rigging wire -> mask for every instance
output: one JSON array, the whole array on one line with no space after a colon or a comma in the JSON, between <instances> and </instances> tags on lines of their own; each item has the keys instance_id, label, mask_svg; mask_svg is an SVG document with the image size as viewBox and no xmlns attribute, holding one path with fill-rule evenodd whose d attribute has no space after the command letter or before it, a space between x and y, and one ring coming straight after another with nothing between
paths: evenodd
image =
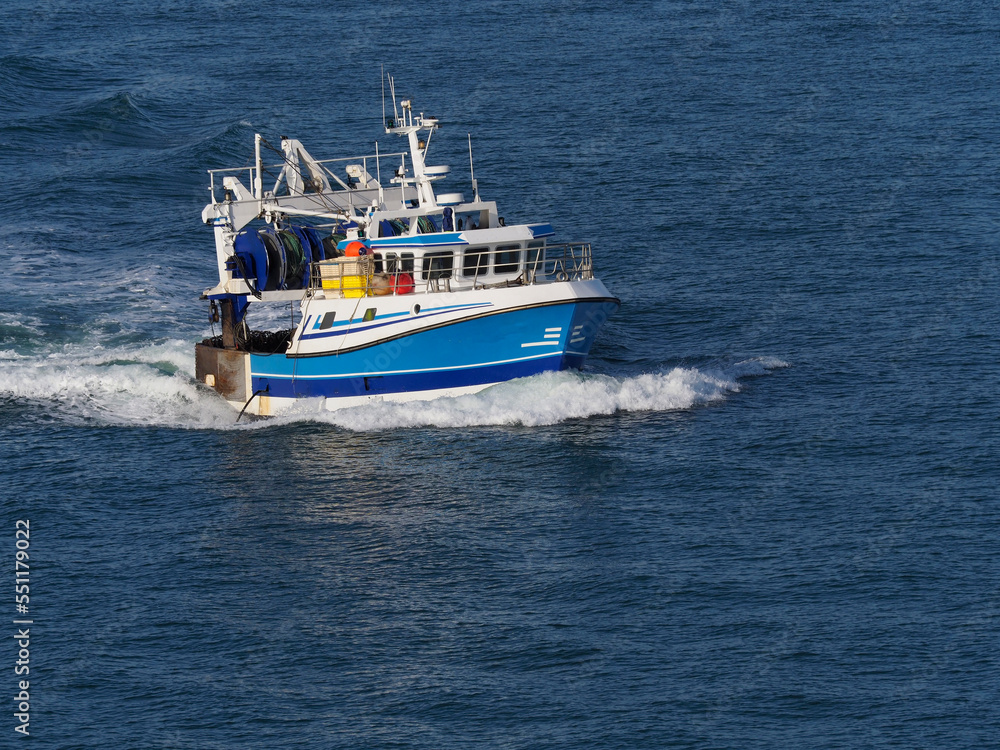
<instances>
[{"instance_id":1,"label":"rigging wire","mask_svg":"<svg viewBox=\"0 0 1000 750\"><path fill-rule=\"evenodd\" d=\"M303 193L302 196L328 212L345 216L345 218L351 218L346 216L344 210L328 201L323 191L314 193ZM262 137L261 144L277 154L281 157L285 168L289 168L298 169L299 168L282 150L275 147ZM280 173L276 175L266 168L264 168L269 177L274 176L276 181L280 178Z\"/></svg>"},{"instance_id":2,"label":"rigging wire","mask_svg":"<svg viewBox=\"0 0 1000 750\"><path fill-rule=\"evenodd\" d=\"M304 197L326 212L334 214L340 220L356 220L364 211L354 204L354 197L358 190L345 183L323 164L318 164L327 174L339 183L347 186L349 205L345 207L338 206L330 201L324 192L304 193L299 197ZM283 151L269 143L265 138L261 137L261 145L269 149L282 158L283 168L299 169L299 165L295 164ZM282 177L280 173L275 174L269 167L262 167L262 172L278 181ZM376 160L376 171L380 173L380 164ZM354 211L362 212L356 215ZM365 188L373 190L375 188Z\"/></svg>"}]
</instances>

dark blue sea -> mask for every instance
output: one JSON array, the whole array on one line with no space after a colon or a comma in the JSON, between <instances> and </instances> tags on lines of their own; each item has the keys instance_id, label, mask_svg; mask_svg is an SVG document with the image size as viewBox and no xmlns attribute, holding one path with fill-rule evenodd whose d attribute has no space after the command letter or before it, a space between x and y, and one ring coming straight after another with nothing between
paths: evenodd
<instances>
[{"instance_id":1,"label":"dark blue sea","mask_svg":"<svg viewBox=\"0 0 1000 750\"><path fill-rule=\"evenodd\" d=\"M994 2L556 2L86 2L5 2L0 47L0 501L0 567L7 569L0 666L2 747L182 749L263 748L986 748L1000 743L1000 5ZM477 395L406 406L379 404L324 415L309 407L277 420L244 421L194 378L194 343L213 333L201 292L217 280L212 232L200 222L209 169L247 165L255 135L297 137L320 159L401 148L381 127L381 66L418 110L441 119L433 161L454 167L445 187L468 194L467 133L483 198L497 201L508 223L550 221L563 241L591 241L598 274L623 305L600 334L585 370L510 382ZM14 610L16 521L30 520L28 613ZM18 677L14 618L30 619L30 676ZM18 680L29 679L30 737L17 733Z\"/></svg>"}]
</instances>

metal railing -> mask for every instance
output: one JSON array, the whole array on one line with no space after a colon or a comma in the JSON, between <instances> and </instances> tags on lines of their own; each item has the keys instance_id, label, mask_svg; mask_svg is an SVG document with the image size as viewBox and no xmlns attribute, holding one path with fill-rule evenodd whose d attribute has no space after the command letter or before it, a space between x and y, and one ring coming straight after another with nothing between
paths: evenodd
<instances>
[{"instance_id":1,"label":"metal railing","mask_svg":"<svg viewBox=\"0 0 1000 750\"><path fill-rule=\"evenodd\" d=\"M381 179L381 163L386 160L397 160L404 169L408 152L386 152L386 153L318 160L315 163L321 166L327 174L338 184L339 188L348 192L367 189L367 185L355 186L349 181L344 180L343 175L347 172L339 173L330 168L335 165L347 166L354 164L360 164L363 174L367 174L377 181ZM216 192L216 174L222 177L235 176L239 179L246 173L247 180L246 185L252 193L257 166L245 166L243 167L209 169L210 183L209 187L214 203L217 199ZM261 169L266 176L275 177L287 164L284 162L272 164L262 164ZM391 168L386 173L395 175L397 169ZM338 191L337 187L331 186L332 191ZM300 164L300 171L306 168ZM386 190L391 189L383 184ZM374 174L369 170L374 168Z\"/></svg>"},{"instance_id":2,"label":"metal railing","mask_svg":"<svg viewBox=\"0 0 1000 750\"><path fill-rule=\"evenodd\" d=\"M536 257L530 257L536 248L529 248L525 268L525 282L531 284L555 281L569 281L588 280L593 278L592 250L590 243L564 243L545 246L537 249Z\"/></svg>"},{"instance_id":3,"label":"metal railing","mask_svg":"<svg viewBox=\"0 0 1000 750\"><path fill-rule=\"evenodd\" d=\"M529 249L516 264L499 262L497 256L504 251L486 250L476 253L485 261L481 265L477 257L475 272L471 277L455 271L464 269L462 256L452 258L452 266L438 265L441 259L440 250L432 250L434 260L425 267L423 255L406 260L408 271L400 270L400 259L383 260L380 255L337 258L311 263L310 294L320 292L329 297L345 297L394 296L418 293L431 293L530 285L594 279L591 246L587 243L565 243ZM492 276L496 281L484 283L489 268L512 266L509 271Z\"/></svg>"},{"instance_id":4,"label":"metal railing","mask_svg":"<svg viewBox=\"0 0 1000 750\"><path fill-rule=\"evenodd\" d=\"M371 256L360 257L343 257L311 263L310 294L322 291L325 296L330 297L354 298L376 296L394 296L414 293L418 289L413 274L404 272L384 273L376 270L382 263Z\"/></svg>"}]
</instances>

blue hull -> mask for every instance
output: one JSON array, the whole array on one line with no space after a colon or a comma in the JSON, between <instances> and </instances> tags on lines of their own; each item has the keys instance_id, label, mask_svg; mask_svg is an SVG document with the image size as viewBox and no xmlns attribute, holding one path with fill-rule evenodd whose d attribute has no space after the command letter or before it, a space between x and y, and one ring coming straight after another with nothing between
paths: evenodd
<instances>
[{"instance_id":1,"label":"blue hull","mask_svg":"<svg viewBox=\"0 0 1000 750\"><path fill-rule=\"evenodd\" d=\"M552 371L581 367L603 322L618 306L607 300L589 300L535 307L478 317L424 330L347 353L300 357L251 355L251 388L279 398L344 397L371 396L479 386Z\"/></svg>"}]
</instances>

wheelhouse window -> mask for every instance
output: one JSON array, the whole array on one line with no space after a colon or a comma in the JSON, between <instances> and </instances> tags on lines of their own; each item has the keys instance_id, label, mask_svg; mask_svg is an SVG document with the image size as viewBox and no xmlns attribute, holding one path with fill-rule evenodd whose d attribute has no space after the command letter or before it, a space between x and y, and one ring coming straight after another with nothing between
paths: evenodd
<instances>
[{"instance_id":1,"label":"wheelhouse window","mask_svg":"<svg viewBox=\"0 0 1000 750\"><path fill-rule=\"evenodd\" d=\"M463 258L463 276L471 278L485 275L489 269L489 248L485 247L479 247L466 249Z\"/></svg>"},{"instance_id":2,"label":"wheelhouse window","mask_svg":"<svg viewBox=\"0 0 1000 750\"><path fill-rule=\"evenodd\" d=\"M436 279L451 278L454 261L454 257L452 251L436 251L423 254L422 261L422 279Z\"/></svg>"},{"instance_id":3,"label":"wheelhouse window","mask_svg":"<svg viewBox=\"0 0 1000 750\"><path fill-rule=\"evenodd\" d=\"M503 274L516 272L519 269L521 261L521 245L501 245L496 247L494 271L498 274Z\"/></svg>"},{"instance_id":4,"label":"wheelhouse window","mask_svg":"<svg viewBox=\"0 0 1000 750\"><path fill-rule=\"evenodd\" d=\"M390 273L412 273L414 269L414 257L413 253L401 253L398 255L395 253L385 253L385 272Z\"/></svg>"}]
</instances>

